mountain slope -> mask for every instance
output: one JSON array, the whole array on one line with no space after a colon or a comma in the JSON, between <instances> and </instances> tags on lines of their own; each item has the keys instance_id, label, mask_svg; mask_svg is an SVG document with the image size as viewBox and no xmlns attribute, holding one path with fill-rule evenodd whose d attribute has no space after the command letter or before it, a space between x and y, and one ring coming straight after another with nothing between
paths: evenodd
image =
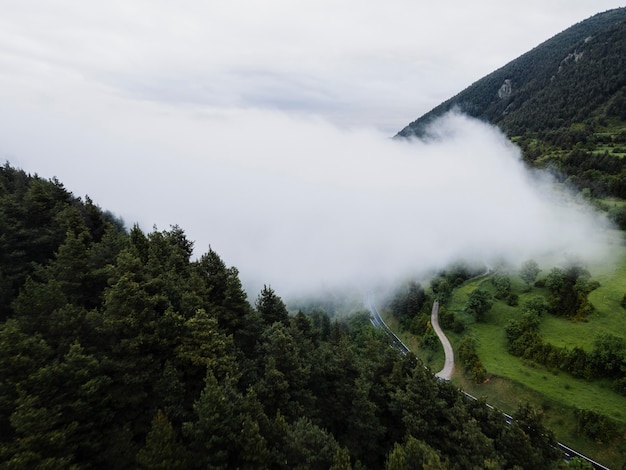
<instances>
[{"instance_id":1,"label":"mountain slope","mask_svg":"<svg viewBox=\"0 0 626 470\"><path fill-rule=\"evenodd\" d=\"M429 123L451 109L459 109L466 114L489 122L498 126L522 147L526 160L538 166L556 166L574 179L571 181L581 188L588 187L598 195L626 196L625 168L622 164L626 139L626 8L618 8L594 16L571 27L478 81L413 122L398 133L397 137L423 136ZM577 146L578 151L589 151L589 159L595 160L600 148L616 155L619 161L585 163L584 168L572 161L570 153ZM602 173L601 178L591 178L583 173L589 169ZM579 155L572 158L577 161L582 160Z\"/></svg>"},{"instance_id":2,"label":"mountain slope","mask_svg":"<svg viewBox=\"0 0 626 470\"><path fill-rule=\"evenodd\" d=\"M535 130L560 128L570 120L583 121L591 116L600 117L607 113L625 114L626 110L615 102L626 94L626 8L620 8L596 15L571 27L506 65L473 84L462 92L438 106L399 132L399 136L421 135L426 125L436 117L455 107L472 116L483 119L500 126L510 135L517 135L528 129Z\"/></svg>"}]
</instances>

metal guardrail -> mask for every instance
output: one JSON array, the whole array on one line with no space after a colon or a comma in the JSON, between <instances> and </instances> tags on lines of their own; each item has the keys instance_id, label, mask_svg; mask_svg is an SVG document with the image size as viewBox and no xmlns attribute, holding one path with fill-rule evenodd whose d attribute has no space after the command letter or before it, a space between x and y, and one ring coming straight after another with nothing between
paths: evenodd
<instances>
[{"instance_id":1,"label":"metal guardrail","mask_svg":"<svg viewBox=\"0 0 626 470\"><path fill-rule=\"evenodd\" d=\"M366 304L371 313L370 320L372 324L376 327L381 328L389 337L391 341L391 346L400 351L404 355L410 352L409 348L401 341L385 323L371 300L367 300Z\"/></svg>"}]
</instances>

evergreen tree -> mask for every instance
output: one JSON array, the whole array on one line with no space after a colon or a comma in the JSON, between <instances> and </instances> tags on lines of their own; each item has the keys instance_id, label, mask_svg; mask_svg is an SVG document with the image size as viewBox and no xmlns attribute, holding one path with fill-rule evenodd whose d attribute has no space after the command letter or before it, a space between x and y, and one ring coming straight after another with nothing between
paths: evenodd
<instances>
[{"instance_id":1,"label":"evergreen tree","mask_svg":"<svg viewBox=\"0 0 626 470\"><path fill-rule=\"evenodd\" d=\"M242 421L239 412L243 400L234 387L231 380L227 378L221 383L216 379L212 372L208 371L206 375L205 386L200 396L194 405L195 420L183 424L183 433L190 442L190 449L194 468L232 468L231 464L237 457L239 450Z\"/></svg>"},{"instance_id":2,"label":"evergreen tree","mask_svg":"<svg viewBox=\"0 0 626 470\"><path fill-rule=\"evenodd\" d=\"M183 445L178 442L173 427L163 412L160 409L153 420L151 429L147 436L145 446L137 453L137 462L142 469L157 470L170 470L185 469L189 468L189 464L187 455L187 451Z\"/></svg>"},{"instance_id":3,"label":"evergreen tree","mask_svg":"<svg viewBox=\"0 0 626 470\"><path fill-rule=\"evenodd\" d=\"M386 459L385 470L420 470L424 469L435 470L442 470L447 468L442 462L438 452L422 441L416 439L409 435L405 443L396 443L393 449Z\"/></svg>"},{"instance_id":4,"label":"evergreen tree","mask_svg":"<svg viewBox=\"0 0 626 470\"><path fill-rule=\"evenodd\" d=\"M277 296L272 288L267 286L264 286L256 301L256 309L261 315L266 324L270 325L276 322L288 323L288 313L286 307L281 298Z\"/></svg>"}]
</instances>

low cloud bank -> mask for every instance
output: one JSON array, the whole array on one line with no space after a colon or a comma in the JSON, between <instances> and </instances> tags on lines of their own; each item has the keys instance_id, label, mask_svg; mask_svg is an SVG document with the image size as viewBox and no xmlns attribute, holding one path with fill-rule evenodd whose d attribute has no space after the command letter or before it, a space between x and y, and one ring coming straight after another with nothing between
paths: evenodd
<instances>
[{"instance_id":1,"label":"low cloud bank","mask_svg":"<svg viewBox=\"0 0 626 470\"><path fill-rule=\"evenodd\" d=\"M252 299L263 284L270 284L283 297L346 286L368 289L372 286L397 282L408 276L419 276L459 259L489 263L505 259L512 263L550 255L573 255L592 262L608 257L610 245L607 220L587 207L575 203L564 193L556 192L548 178L537 178L522 164L519 152L496 128L458 114L450 114L434 123L427 140L395 141L372 130L345 131L316 118L294 118L282 113L256 110L201 112L176 109L153 109L147 104L102 109L98 120L60 119L13 108L0 113L0 153L13 164L46 177L56 176L76 195L89 194L100 206L122 216L128 225L137 221L144 230L180 225L194 242L198 255L213 247L228 265L236 265Z\"/></svg>"}]
</instances>

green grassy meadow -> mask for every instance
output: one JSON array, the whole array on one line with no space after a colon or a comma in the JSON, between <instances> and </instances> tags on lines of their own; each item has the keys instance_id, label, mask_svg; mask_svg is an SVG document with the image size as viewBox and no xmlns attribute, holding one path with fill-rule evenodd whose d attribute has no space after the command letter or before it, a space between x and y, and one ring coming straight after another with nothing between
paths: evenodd
<instances>
[{"instance_id":1,"label":"green grassy meadow","mask_svg":"<svg viewBox=\"0 0 626 470\"><path fill-rule=\"evenodd\" d=\"M543 410L546 422L561 441L611 466L620 467L626 458L626 401L626 397L613 391L609 382L605 380L586 381L559 370L550 370L542 366L508 354L504 328L510 319L516 319L521 313L520 308L508 306L504 301L497 301L487 314L484 322L477 323L474 318L463 311L469 294L479 286L491 292L495 292L488 276L468 281L454 291L447 307L466 323L466 330L460 334L446 332L456 349L464 336L471 335L477 342L477 352L490 377L484 384L473 384L458 366L452 381L473 395L486 398L487 402L509 413L513 412L520 403L528 402ZM623 232L619 232L620 243L616 243L615 264L611 266L588 266L593 278L601 283L600 287L588 295L596 311L585 320L577 322L548 315L542 316L540 332L544 341L558 346L570 348L577 346L590 351L597 335L608 333L626 338L626 309L619 305L626 291L626 246L623 242ZM617 423L624 437L615 442L599 444L577 434L574 413L576 408L591 410L611 418ZM524 283L513 271L510 275L513 291L519 295L519 305L532 296L546 296L547 290L533 287L530 292L524 292ZM539 279L550 271L554 265L542 265L541 260L537 260L542 268Z\"/></svg>"},{"instance_id":2,"label":"green grassy meadow","mask_svg":"<svg viewBox=\"0 0 626 470\"><path fill-rule=\"evenodd\" d=\"M612 468L620 468L626 460L626 398L612 390L608 380L582 380L560 370L551 370L541 365L508 354L505 332L506 323L521 316L521 308L508 306L504 301L496 301L481 323L477 323L473 317L463 311L470 293L479 286L494 294L495 289L491 282L491 274L470 280L455 289L446 307L466 324L465 331L459 334L449 331L445 331L456 351L464 336L472 336L476 341L478 354L490 377L483 384L475 384L462 370L458 364L451 382L471 394L510 414L514 413L519 405L527 403L542 411L546 425L554 432L558 440ZM571 349L577 346L591 352L596 336L608 333L626 338L626 310L620 304L626 291L626 244L624 232L615 232L613 262L587 266L594 280L598 280L601 285L588 296L596 311L583 321L573 321L546 314L541 318L540 333L544 342ZM615 422L622 436L607 443L596 442L576 432L576 419L574 413L576 409L586 409L607 416ZM407 331L402 331L396 319L387 311L382 313L386 323L415 354L435 373L443 367L444 355L441 344L434 350L422 347L418 339ZM519 306L531 297L548 295L547 289L534 287L529 291L514 270L509 273L513 292L519 295ZM556 264L554 259L538 260L541 270L538 279L545 277Z\"/></svg>"}]
</instances>

